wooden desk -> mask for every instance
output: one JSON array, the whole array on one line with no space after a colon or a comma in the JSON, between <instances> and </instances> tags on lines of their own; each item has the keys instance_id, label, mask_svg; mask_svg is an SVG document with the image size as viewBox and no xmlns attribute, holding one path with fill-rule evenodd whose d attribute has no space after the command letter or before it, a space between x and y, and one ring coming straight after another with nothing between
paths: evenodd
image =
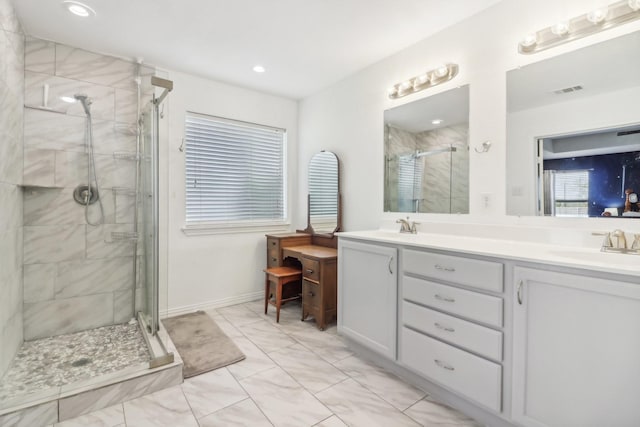
<instances>
[{"instance_id":1,"label":"wooden desk","mask_svg":"<svg viewBox=\"0 0 640 427\"><path fill-rule=\"evenodd\" d=\"M268 267L287 265L292 258L298 260L302 266L303 275L302 288L302 320L306 319L309 315L313 316L319 329L324 330L327 324L337 317L337 249L328 247L311 244L311 235L300 233L281 234L267 235L267 263Z\"/></svg>"}]
</instances>

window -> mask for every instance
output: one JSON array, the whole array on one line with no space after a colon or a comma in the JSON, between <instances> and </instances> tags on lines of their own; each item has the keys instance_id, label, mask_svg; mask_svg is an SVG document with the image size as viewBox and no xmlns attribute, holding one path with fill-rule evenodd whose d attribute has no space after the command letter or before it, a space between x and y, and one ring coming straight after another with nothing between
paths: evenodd
<instances>
[{"instance_id":1,"label":"window","mask_svg":"<svg viewBox=\"0 0 640 427\"><path fill-rule=\"evenodd\" d=\"M286 130L193 113L187 113L185 122L186 186L186 228L231 228L280 225L286 222L285 161Z\"/></svg>"},{"instance_id":2,"label":"window","mask_svg":"<svg viewBox=\"0 0 640 427\"><path fill-rule=\"evenodd\" d=\"M577 217L588 217L589 181L589 170L549 170L551 180L552 192L552 206L554 210L554 216Z\"/></svg>"}]
</instances>

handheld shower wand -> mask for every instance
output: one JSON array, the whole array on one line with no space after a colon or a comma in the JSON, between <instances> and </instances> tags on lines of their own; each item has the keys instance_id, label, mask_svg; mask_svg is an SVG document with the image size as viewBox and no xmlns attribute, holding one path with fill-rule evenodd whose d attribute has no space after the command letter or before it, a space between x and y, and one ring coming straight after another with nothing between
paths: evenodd
<instances>
[{"instance_id":1,"label":"handheld shower wand","mask_svg":"<svg viewBox=\"0 0 640 427\"><path fill-rule=\"evenodd\" d=\"M81 103L87 116L91 116L90 109L91 108L89 108L92 103L91 99L85 94L75 94L74 97L77 100Z\"/></svg>"}]
</instances>

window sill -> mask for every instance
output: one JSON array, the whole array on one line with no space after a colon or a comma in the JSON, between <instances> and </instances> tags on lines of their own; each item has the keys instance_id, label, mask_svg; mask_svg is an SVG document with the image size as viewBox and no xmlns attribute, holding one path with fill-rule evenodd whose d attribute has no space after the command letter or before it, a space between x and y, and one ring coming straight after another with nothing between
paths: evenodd
<instances>
[{"instance_id":1,"label":"window sill","mask_svg":"<svg viewBox=\"0 0 640 427\"><path fill-rule=\"evenodd\" d=\"M282 231L288 231L290 227L290 223L286 222L260 222L253 221L249 222L236 222L214 223L206 223L186 225L182 227L182 231L186 236L191 236L214 235L223 234L277 232Z\"/></svg>"}]
</instances>

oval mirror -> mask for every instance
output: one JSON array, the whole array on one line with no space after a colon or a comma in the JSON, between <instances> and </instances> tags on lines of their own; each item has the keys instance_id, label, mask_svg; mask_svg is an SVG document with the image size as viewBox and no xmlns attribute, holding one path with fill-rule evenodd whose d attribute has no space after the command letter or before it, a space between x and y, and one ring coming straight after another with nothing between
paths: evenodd
<instances>
[{"instance_id":1,"label":"oval mirror","mask_svg":"<svg viewBox=\"0 0 640 427\"><path fill-rule=\"evenodd\" d=\"M308 224L311 232L322 234L337 232L340 227L340 205L339 182L339 162L337 157L333 152L323 151L316 154L311 158L308 169Z\"/></svg>"}]
</instances>

